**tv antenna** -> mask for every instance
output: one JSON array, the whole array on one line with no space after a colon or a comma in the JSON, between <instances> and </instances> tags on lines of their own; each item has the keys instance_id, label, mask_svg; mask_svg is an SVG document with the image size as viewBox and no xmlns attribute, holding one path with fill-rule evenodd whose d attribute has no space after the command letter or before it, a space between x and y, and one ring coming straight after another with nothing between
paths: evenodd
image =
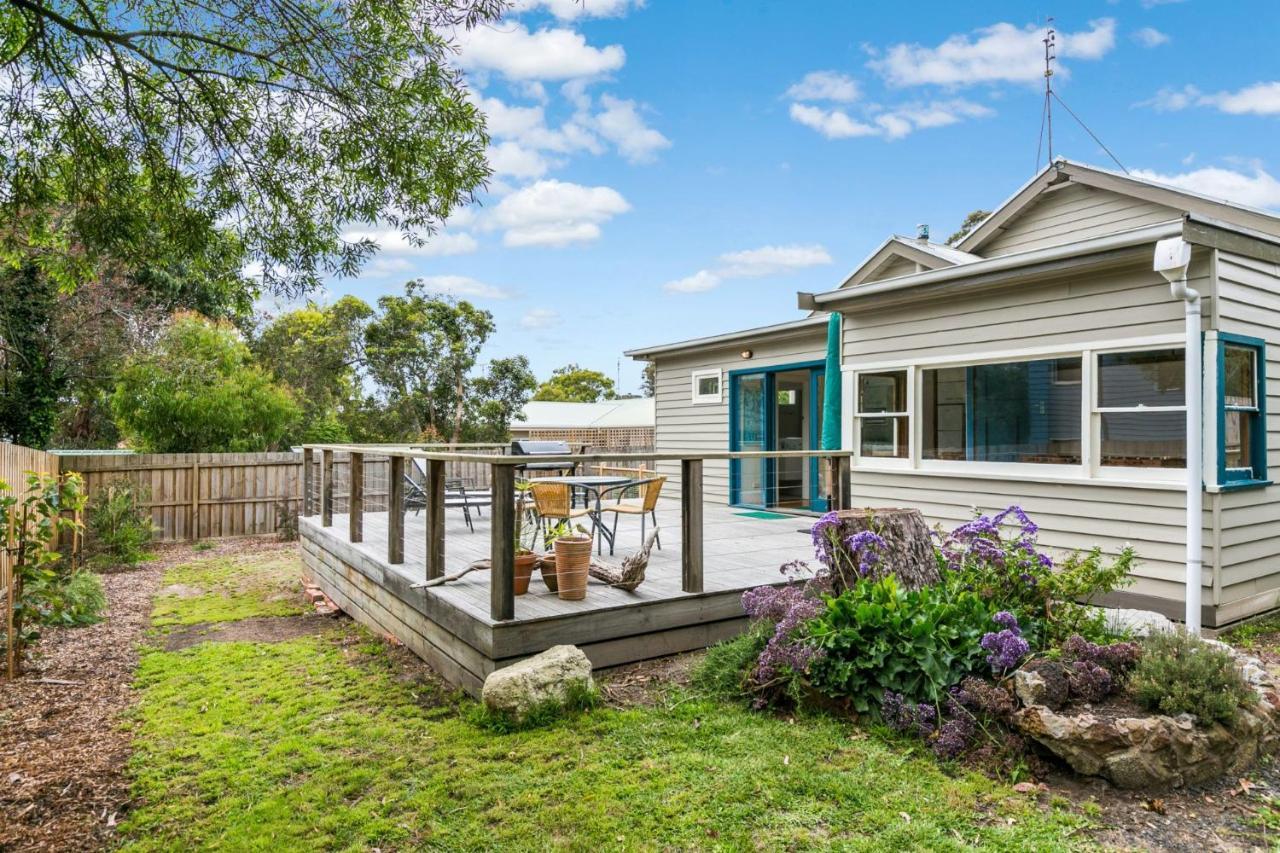
<instances>
[{"instance_id":1,"label":"tv antenna","mask_svg":"<svg viewBox=\"0 0 1280 853\"><path fill-rule=\"evenodd\" d=\"M1052 163L1054 158L1053 145L1053 127L1052 108L1055 100L1102 149L1126 175L1129 171L1103 142L1063 100L1053 88L1052 81L1055 71L1054 65L1056 61L1056 31L1053 17L1047 17L1046 22L1046 32L1042 41L1044 45L1044 93L1041 128L1038 143L1035 167L1036 172L1040 169L1041 155L1047 142L1048 157L1045 163Z\"/></svg>"}]
</instances>

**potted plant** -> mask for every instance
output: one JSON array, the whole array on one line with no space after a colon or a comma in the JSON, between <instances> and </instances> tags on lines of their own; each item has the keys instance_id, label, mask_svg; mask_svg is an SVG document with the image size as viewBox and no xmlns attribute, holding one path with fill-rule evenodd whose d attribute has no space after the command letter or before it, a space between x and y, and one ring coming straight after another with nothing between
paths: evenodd
<instances>
[{"instance_id":1,"label":"potted plant","mask_svg":"<svg viewBox=\"0 0 1280 853\"><path fill-rule=\"evenodd\" d=\"M539 558L531 549L524 546L522 542L523 523L525 515L526 497L530 487L530 483L524 482L516 484L517 498L514 529L514 546L515 550L514 571L514 592L517 596L527 594L533 569Z\"/></svg>"},{"instance_id":2,"label":"potted plant","mask_svg":"<svg viewBox=\"0 0 1280 853\"><path fill-rule=\"evenodd\" d=\"M580 527L556 538L555 543L557 584L559 598L563 600L581 600L586 596L593 541L591 534Z\"/></svg>"}]
</instances>

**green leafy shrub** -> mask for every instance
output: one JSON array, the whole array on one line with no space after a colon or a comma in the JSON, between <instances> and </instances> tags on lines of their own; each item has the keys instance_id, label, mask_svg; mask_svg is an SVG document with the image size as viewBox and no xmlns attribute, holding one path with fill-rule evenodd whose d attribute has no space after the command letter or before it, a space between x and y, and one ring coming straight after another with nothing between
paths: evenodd
<instances>
[{"instance_id":1,"label":"green leafy shrub","mask_svg":"<svg viewBox=\"0 0 1280 853\"><path fill-rule=\"evenodd\" d=\"M1253 691L1245 682L1231 654L1183 632L1153 634L1143 641L1143 652L1130 678L1130 689L1136 701L1146 709L1172 715L1190 713L1206 724L1216 721L1230 725L1235 719L1238 707L1253 698Z\"/></svg>"},{"instance_id":2,"label":"green leafy shrub","mask_svg":"<svg viewBox=\"0 0 1280 853\"><path fill-rule=\"evenodd\" d=\"M691 674L691 683L694 688L709 695L728 698L742 698L749 692L745 681L756 664L772 632L771 627L768 623L757 621L743 634L710 647Z\"/></svg>"},{"instance_id":3,"label":"green leafy shrub","mask_svg":"<svg viewBox=\"0 0 1280 853\"><path fill-rule=\"evenodd\" d=\"M814 687L831 696L847 700L861 713L880 708L887 690L911 700L937 702L948 687L981 668L988 653L980 646L983 635L991 629L992 610L978 594L935 587L904 591L891 576L877 581L862 581L826 603L826 609L807 624L808 637L821 654L809 664L809 672Z\"/></svg>"},{"instance_id":4,"label":"green leafy shrub","mask_svg":"<svg viewBox=\"0 0 1280 853\"><path fill-rule=\"evenodd\" d=\"M102 584L97 575L87 571L76 571L68 577L56 576L35 581L28 587L27 594L33 620L42 626L71 627L85 626L100 621L107 604Z\"/></svg>"},{"instance_id":5,"label":"green leafy shrub","mask_svg":"<svg viewBox=\"0 0 1280 853\"><path fill-rule=\"evenodd\" d=\"M87 524L91 546L97 555L114 563L134 565L146 556L145 547L152 539L154 531L149 508L151 490L120 478L96 491L89 503L87 511Z\"/></svg>"}]
</instances>

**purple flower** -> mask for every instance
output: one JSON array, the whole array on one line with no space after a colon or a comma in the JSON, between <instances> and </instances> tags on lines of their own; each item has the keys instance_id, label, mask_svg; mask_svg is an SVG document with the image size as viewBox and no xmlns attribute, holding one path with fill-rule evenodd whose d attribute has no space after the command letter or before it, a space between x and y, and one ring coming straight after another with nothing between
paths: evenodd
<instances>
[{"instance_id":1,"label":"purple flower","mask_svg":"<svg viewBox=\"0 0 1280 853\"><path fill-rule=\"evenodd\" d=\"M998 624L1005 626L998 632L988 632L981 638L980 647L989 652L987 662L995 670L1009 670L1017 667L1030 651L1029 643L1022 637L1015 617L1010 613L1002 611L993 618Z\"/></svg>"},{"instance_id":2,"label":"purple flower","mask_svg":"<svg viewBox=\"0 0 1280 853\"><path fill-rule=\"evenodd\" d=\"M992 618L995 623L1002 628L1010 630L1020 635L1021 633L1016 616L1008 611L998 611Z\"/></svg>"},{"instance_id":3,"label":"purple flower","mask_svg":"<svg viewBox=\"0 0 1280 853\"><path fill-rule=\"evenodd\" d=\"M870 573L875 566L879 564L881 557L881 550L887 547L885 540L876 533L869 531L860 531L845 539L844 543L848 550L858 556L858 572L864 577Z\"/></svg>"}]
</instances>

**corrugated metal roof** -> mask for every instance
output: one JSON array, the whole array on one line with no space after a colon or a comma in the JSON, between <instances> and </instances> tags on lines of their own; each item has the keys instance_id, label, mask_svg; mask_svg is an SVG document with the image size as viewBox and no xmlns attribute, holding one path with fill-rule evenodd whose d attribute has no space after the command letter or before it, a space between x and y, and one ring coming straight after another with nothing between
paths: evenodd
<instances>
[{"instance_id":1,"label":"corrugated metal roof","mask_svg":"<svg viewBox=\"0 0 1280 853\"><path fill-rule=\"evenodd\" d=\"M653 398L634 398L591 403L530 401L512 426L521 429L612 428L653 427L655 423L655 402Z\"/></svg>"}]
</instances>

